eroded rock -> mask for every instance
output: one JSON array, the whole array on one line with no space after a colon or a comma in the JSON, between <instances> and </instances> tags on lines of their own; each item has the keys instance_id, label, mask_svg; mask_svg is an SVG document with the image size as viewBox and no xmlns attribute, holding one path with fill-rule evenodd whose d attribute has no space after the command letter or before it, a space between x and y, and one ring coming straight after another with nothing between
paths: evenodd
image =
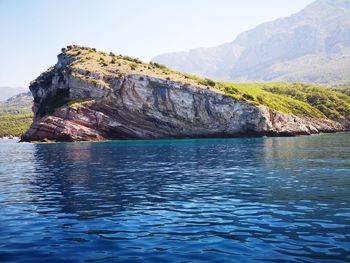
<instances>
[{"instance_id":1,"label":"eroded rock","mask_svg":"<svg viewBox=\"0 0 350 263\"><path fill-rule=\"evenodd\" d=\"M225 95L218 91L152 76L132 72L120 74L116 72L105 74L74 68L75 58L67 55L59 55L59 61L55 66L31 83L30 89L34 97L34 123L22 138L23 141L93 141L117 139L146 139L179 138L224 137L251 136L279 136L305 135L323 132L332 132L346 130L348 124L329 120L307 119L281 113L264 106L257 106Z\"/></svg>"}]
</instances>

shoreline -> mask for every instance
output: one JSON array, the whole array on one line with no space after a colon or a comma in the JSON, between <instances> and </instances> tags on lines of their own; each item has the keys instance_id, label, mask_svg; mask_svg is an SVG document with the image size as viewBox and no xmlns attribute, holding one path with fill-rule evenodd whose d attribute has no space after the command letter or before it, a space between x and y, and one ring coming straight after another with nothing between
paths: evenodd
<instances>
[{"instance_id":1,"label":"shoreline","mask_svg":"<svg viewBox=\"0 0 350 263\"><path fill-rule=\"evenodd\" d=\"M121 142L131 142L148 141L146 142L159 141L191 140L195 140L214 139L212 140L219 139L239 139L262 138L286 138L301 137L314 136L326 134L335 134L350 133L350 128L349 130L337 131L325 131L317 133L307 134L285 135L254 135L250 134L233 136L223 136L189 137L168 138L146 139L115 139L97 140L63 141L48 140L40 141L23 141L17 137L19 143L42 144L70 143L102 143L118 141Z\"/></svg>"}]
</instances>

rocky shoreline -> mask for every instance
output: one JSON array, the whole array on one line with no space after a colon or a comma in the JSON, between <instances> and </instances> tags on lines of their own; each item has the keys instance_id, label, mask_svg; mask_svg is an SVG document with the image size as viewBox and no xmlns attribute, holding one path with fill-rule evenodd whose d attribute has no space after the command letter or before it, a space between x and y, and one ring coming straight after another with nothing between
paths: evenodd
<instances>
[{"instance_id":1,"label":"rocky shoreline","mask_svg":"<svg viewBox=\"0 0 350 263\"><path fill-rule=\"evenodd\" d=\"M307 135L325 132L334 132L350 130L350 122L344 118L339 120L304 118L289 114L282 113L262 105L255 105L232 98L217 90L200 86L184 84L175 80L153 76L134 71L124 72L116 70L103 72L87 70L82 67L75 67L79 62L75 57L68 54L63 53L58 56L58 63L31 83L30 88L34 98L34 122L28 131L22 136L21 141L31 142L36 141L97 141L121 139L152 139L185 138L230 137L265 136L286 136Z\"/></svg>"}]
</instances>

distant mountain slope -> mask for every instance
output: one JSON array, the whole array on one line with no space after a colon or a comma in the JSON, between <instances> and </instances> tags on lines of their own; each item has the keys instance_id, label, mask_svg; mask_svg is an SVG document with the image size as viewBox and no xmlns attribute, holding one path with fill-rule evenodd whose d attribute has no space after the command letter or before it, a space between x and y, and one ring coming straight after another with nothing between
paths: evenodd
<instances>
[{"instance_id":1,"label":"distant mountain slope","mask_svg":"<svg viewBox=\"0 0 350 263\"><path fill-rule=\"evenodd\" d=\"M32 122L33 115L31 109L33 103L33 99L30 92L25 92L27 93L22 93L17 95L10 98L4 102L0 102L0 137L7 136L19 136L25 132L29 127Z\"/></svg>"},{"instance_id":2,"label":"distant mountain slope","mask_svg":"<svg viewBox=\"0 0 350 263\"><path fill-rule=\"evenodd\" d=\"M29 91L27 92L21 93L14 96L8 99L4 102L0 102L0 114L16 114L27 113L31 113L31 109L33 102L33 98L30 92Z\"/></svg>"},{"instance_id":3,"label":"distant mountain slope","mask_svg":"<svg viewBox=\"0 0 350 263\"><path fill-rule=\"evenodd\" d=\"M14 96L20 93L22 93L28 91L28 88L24 87L10 87L0 86L0 102L2 102L8 99L9 98Z\"/></svg>"},{"instance_id":4,"label":"distant mountain slope","mask_svg":"<svg viewBox=\"0 0 350 263\"><path fill-rule=\"evenodd\" d=\"M178 70L222 80L239 81L280 81L345 84L350 80L350 0L317 0L298 13L291 16L262 24L254 29L240 34L233 42L210 48L204 48L194 49L187 52L170 53L161 55L152 60Z\"/></svg>"}]
</instances>

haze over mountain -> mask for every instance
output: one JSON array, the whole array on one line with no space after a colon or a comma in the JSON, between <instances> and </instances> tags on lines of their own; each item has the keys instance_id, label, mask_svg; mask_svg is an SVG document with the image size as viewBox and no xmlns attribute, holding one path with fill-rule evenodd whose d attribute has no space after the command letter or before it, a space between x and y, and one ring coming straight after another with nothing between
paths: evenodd
<instances>
[{"instance_id":1,"label":"haze over mountain","mask_svg":"<svg viewBox=\"0 0 350 263\"><path fill-rule=\"evenodd\" d=\"M164 64L177 70L225 81L279 81L336 84L350 83L350 0L318 0L308 6L298 13L285 18L281 18L271 22L264 23L253 29L240 34L234 41L215 47L193 49L187 52L167 53L154 58L153 61Z\"/></svg>"},{"instance_id":2,"label":"haze over mountain","mask_svg":"<svg viewBox=\"0 0 350 263\"><path fill-rule=\"evenodd\" d=\"M0 102L3 101L4 101L20 93L27 92L29 91L28 88L24 87L0 87Z\"/></svg>"}]
</instances>

